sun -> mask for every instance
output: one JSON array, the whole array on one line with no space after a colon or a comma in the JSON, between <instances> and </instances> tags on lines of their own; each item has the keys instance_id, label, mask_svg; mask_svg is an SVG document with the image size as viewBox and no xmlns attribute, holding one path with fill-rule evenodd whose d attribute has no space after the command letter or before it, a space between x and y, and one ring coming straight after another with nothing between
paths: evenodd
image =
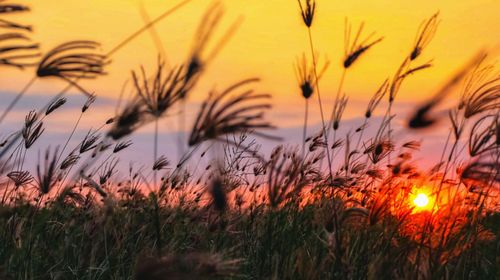
<instances>
[{"instance_id":1,"label":"sun","mask_svg":"<svg viewBox=\"0 0 500 280\"><path fill-rule=\"evenodd\" d=\"M409 199L408 197L408 201L413 207L413 213L424 212L433 210L433 207L437 207L437 205L434 205L435 201L435 198L433 194L432 196L432 192L429 187L425 186L417 188L415 187L414 189L411 193Z\"/></svg>"},{"instance_id":2,"label":"sun","mask_svg":"<svg viewBox=\"0 0 500 280\"><path fill-rule=\"evenodd\" d=\"M421 208L426 208L429 204L429 197L424 193L418 193L414 199L413 198L413 203L416 207Z\"/></svg>"}]
</instances>

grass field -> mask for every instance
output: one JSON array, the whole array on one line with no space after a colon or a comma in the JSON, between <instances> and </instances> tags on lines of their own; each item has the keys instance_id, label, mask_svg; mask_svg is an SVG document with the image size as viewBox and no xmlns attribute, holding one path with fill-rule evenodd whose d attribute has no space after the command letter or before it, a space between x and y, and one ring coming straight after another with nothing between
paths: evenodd
<instances>
[{"instance_id":1,"label":"grass field","mask_svg":"<svg viewBox=\"0 0 500 280\"><path fill-rule=\"evenodd\" d=\"M275 125L266 117L271 108L270 94L255 91L259 78L243 79L209 92L200 106L193 123L186 123L186 105L210 62L237 29L237 21L211 50L206 46L218 28L223 12L221 3L210 4L200 23L188 60L177 66L167 66L160 54L156 69L135 68L130 78L134 94L128 99L120 95L117 115L89 132L73 146L82 116L91 114L97 96L79 82L104 76L113 54L145 32L154 30L154 24L182 8L188 0L156 17L104 54L98 42L80 40L66 42L45 53L31 39L32 27L17 22L16 14L31 11L26 5L0 1L0 69L15 68L35 71L33 78L5 108L0 117L0 125L22 99L36 80L51 77L68 85L42 108L33 108L19 124L19 131L3 132L0 147L0 279L430 279L500 279L500 206L498 197L500 184L500 75L495 66L495 51L480 51L460 69L425 103L415 105L404 124L418 140L420 130L435 129L437 122L449 122L448 136L439 161L430 164L414 159L414 154L422 148L419 140L400 141L394 131L398 95L406 80L433 66L426 53L440 24L439 13L431 14L420 23L411 49L401 55L401 65L370 95L362 123L345 134L340 132L350 97L344 91L344 81L372 48L378 48L384 37L369 33L363 24L355 25L346 20L341 76L332 111L324 102L320 83L324 73L333 66L316 54L314 26L317 9L315 0L298 0L297 9L307 37L307 50L295 61L294 68L298 81L297 92L305 101L297 114L305 114L300 145L293 145L275 135ZM66 94L70 87L79 91L88 99L75 114L78 118L68 133L68 138L43 149L34 157L33 146L44 135L48 120L67 103ZM120 156L132 150L130 136L147 125L154 125L153 146L152 165L119 170ZM167 143L158 140L162 129L158 124L163 118L171 118L190 131L182 139L187 152L176 162L159 154L159 146L176 147L179 138ZM261 138L276 140L276 146L270 154L261 153L259 142ZM320 129L315 131L308 122L310 114L321 115ZM318 102L319 112L308 110L312 102ZM449 101L449 94L458 92L459 100ZM384 112L374 120L377 107ZM177 117L170 114L173 109L181 112ZM378 128L368 133L369 126ZM37 159L35 168L28 167Z\"/></svg>"}]
</instances>

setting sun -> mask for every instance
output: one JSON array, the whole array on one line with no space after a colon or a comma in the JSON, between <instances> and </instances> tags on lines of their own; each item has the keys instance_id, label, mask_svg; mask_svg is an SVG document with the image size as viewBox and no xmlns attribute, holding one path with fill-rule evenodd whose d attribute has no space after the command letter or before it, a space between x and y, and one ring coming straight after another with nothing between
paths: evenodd
<instances>
[{"instance_id":1,"label":"setting sun","mask_svg":"<svg viewBox=\"0 0 500 280\"><path fill-rule=\"evenodd\" d=\"M409 202L413 208L413 213L415 213L427 211L431 211L434 206L435 202L435 198L432 194L432 190L427 186L423 186L419 187L414 187L413 191L411 193L409 198L408 199Z\"/></svg>"},{"instance_id":2,"label":"setting sun","mask_svg":"<svg viewBox=\"0 0 500 280\"><path fill-rule=\"evenodd\" d=\"M429 198L426 194L422 193L420 193L414 198L413 202L416 207L423 208L427 207L429 204Z\"/></svg>"}]
</instances>

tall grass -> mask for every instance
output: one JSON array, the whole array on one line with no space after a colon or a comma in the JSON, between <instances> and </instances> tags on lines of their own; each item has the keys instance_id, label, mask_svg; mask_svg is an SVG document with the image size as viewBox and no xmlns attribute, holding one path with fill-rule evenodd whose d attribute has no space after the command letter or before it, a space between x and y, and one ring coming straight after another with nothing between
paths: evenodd
<instances>
[{"instance_id":1,"label":"tall grass","mask_svg":"<svg viewBox=\"0 0 500 280\"><path fill-rule=\"evenodd\" d=\"M383 38L361 40L363 23L351 43L351 28L346 24L346 49L340 66L344 73L340 80L330 123L326 124L321 108L322 122L319 131L307 132L308 100L315 92L322 107L319 83L329 64L319 67L310 30L316 9L315 1L299 1L302 20L308 29L312 66L304 55L295 65L300 92L306 101L301 148L282 142L269 154L263 154L255 137L282 140L272 133L276 127L265 116L271 108L270 94L254 91L258 78L241 79L224 88L211 90L202 102L185 145L190 147L176 163L159 154L159 147L172 146L159 141L159 119L170 120L168 112L185 104L206 71L206 66L234 31L238 22L231 27L208 55L204 51L222 16L221 4L210 5L204 19L195 36L195 46L184 63L168 68L160 58L152 76L143 68L132 72L134 92L113 118L88 131L76 145L72 144L82 119L91 113L96 96L81 88L88 96L66 138L34 154L32 146L45 136L46 120L66 105L61 92L42 109L29 111L19 129L0 143L0 224L0 279L495 279L500 277L499 249L500 125L500 77L491 59L482 51L456 72L430 100L417 107L407 122L410 131L418 138L419 129L432 128L439 122L450 122L450 130L441 160L428 170L412 158L422 143L413 140L400 144L391 132L395 117L391 111L405 79L431 66L431 62L419 61L435 33L439 21L437 13L424 21L418 30L415 42L392 77L381 84L368 102L363 123L342 136L337 134L348 97L343 91L346 72L362 55ZM4 67L37 68L37 77L55 76L76 87L78 79L103 75L109 57L154 24L189 1L184 1L144 26L106 54L95 53L98 43L90 41L70 41L43 55L38 64L30 61L38 57L38 46L16 32L31 32L27 26L0 19L0 43L15 44L20 39L24 44L5 52L0 49L0 72ZM127 152L133 144L128 137L151 122L155 124L153 161L150 165L119 170L120 155ZM460 86L462 90L459 100L442 114L434 110L450 92ZM389 101L377 131L370 135L365 131L385 97ZM30 8L0 1L0 16ZM416 205L413 200L423 195L429 205ZM26 167L31 158L39 160L34 171ZM208 151L214 156L205 166L202 160Z\"/></svg>"}]
</instances>

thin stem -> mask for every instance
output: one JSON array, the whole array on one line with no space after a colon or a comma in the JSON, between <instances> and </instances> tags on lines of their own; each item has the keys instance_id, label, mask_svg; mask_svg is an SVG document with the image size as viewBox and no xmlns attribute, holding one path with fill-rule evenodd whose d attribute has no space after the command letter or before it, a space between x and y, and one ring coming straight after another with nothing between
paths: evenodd
<instances>
[{"instance_id":1,"label":"thin stem","mask_svg":"<svg viewBox=\"0 0 500 280\"><path fill-rule=\"evenodd\" d=\"M186 113L186 102L185 98L182 98L180 104L181 102L181 111L178 120L179 121L178 126L178 132L177 143L178 147L177 152L177 156L180 160L184 152L185 134L184 136L185 131L186 117L185 111Z\"/></svg>"},{"instance_id":2,"label":"thin stem","mask_svg":"<svg viewBox=\"0 0 500 280\"><path fill-rule=\"evenodd\" d=\"M357 150L362 139L364 134L364 130L365 131L368 120L368 118L365 118L361 130L356 146L355 150Z\"/></svg>"},{"instance_id":3,"label":"thin stem","mask_svg":"<svg viewBox=\"0 0 500 280\"><path fill-rule=\"evenodd\" d=\"M158 158L158 118L155 118L155 123L154 142L154 161L153 165L155 164ZM155 168L154 172L153 177L154 175L154 186L156 189L157 183L157 171Z\"/></svg>"},{"instance_id":4,"label":"thin stem","mask_svg":"<svg viewBox=\"0 0 500 280\"><path fill-rule=\"evenodd\" d=\"M158 33L154 27L155 26L150 26L149 30L152 40L161 56L162 60L163 60L167 67L169 67L169 64L167 58L166 52ZM146 25L150 23L152 21L151 20L148 13L145 8L142 1L141 0L140 8L140 12L144 22Z\"/></svg>"},{"instance_id":5,"label":"thin stem","mask_svg":"<svg viewBox=\"0 0 500 280\"><path fill-rule=\"evenodd\" d=\"M37 78L36 74L24 87L16 96L11 102L6 109L5 109L0 118L0 123L2 123L5 118L8 114L14 107L21 98L29 89L37 79Z\"/></svg>"},{"instance_id":6,"label":"thin stem","mask_svg":"<svg viewBox=\"0 0 500 280\"><path fill-rule=\"evenodd\" d=\"M388 141L391 141L391 125L392 121L391 116L392 102L390 102L388 109L388 118L389 116L388 123L388 132L387 130L388 136ZM388 166L392 165L391 164L391 150L389 150L388 155Z\"/></svg>"},{"instance_id":7,"label":"thin stem","mask_svg":"<svg viewBox=\"0 0 500 280\"><path fill-rule=\"evenodd\" d=\"M332 179L333 178L332 173L332 163L329 151L328 138L324 117L323 108L321 98L319 83L319 81L317 73L317 66L315 57L314 53L314 49L312 37L311 30L312 29L308 28L309 41L311 52L313 64L314 73L315 77L315 82L317 91L318 101L320 109L321 118L322 124L322 129L325 141L326 146L325 148L327 156L329 167L329 171L330 179Z\"/></svg>"},{"instance_id":8,"label":"thin stem","mask_svg":"<svg viewBox=\"0 0 500 280\"><path fill-rule=\"evenodd\" d=\"M78 119L73 128L72 131L66 141L56 162L57 163L59 162L66 148L69 143L69 142L73 136L81 120L83 113L84 112L81 112Z\"/></svg>"},{"instance_id":9,"label":"thin stem","mask_svg":"<svg viewBox=\"0 0 500 280\"><path fill-rule=\"evenodd\" d=\"M335 157L336 155L335 150L337 149L333 147L335 147L337 132L337 130L334 130L333 135L333 136L332 148L331 155L332 162Z\"/></svg>"},{"instance_id":10,"label":"thin stem","mask_svg":"<svg viewBox=\"0 0 500 280\"><path fill-rule=\"evenodd\" d=\"M341 93L344 83L347 70L345 67L342 72L341 77L337 91L336 96L334 103L334 107L335 109L335 105L338 103ZM335 110L332 110L332 112L328 129L333 126L334 116Z\"/></svg>"},{"instance_id":11,"label":"thin stem","mask_svg":"<svg viewBox=\"0 0 500 280\"><path fill-rule=\"evenodd\" d=\"M131 41L157 23L169 15L173 13L188 3L192 1L193 0L184 0L175 6L165 12L148 23L125 39L108 52L106 56L110 56L119 50Z\"/></svg>"},{"instance_id":12,"label":"thin stem","mask_svg":"<svg viewBox=\"0 0 500 280\"><path fill-rule=\"evenodd\" d=\"M302 158L304 158L305 154L305 148L307 133L308 114L308 106L309 108L308 102L309 104L308 99L305 99L305 106L304 123L303 133L302 146Z\"/></svg>"}]
</instances>

